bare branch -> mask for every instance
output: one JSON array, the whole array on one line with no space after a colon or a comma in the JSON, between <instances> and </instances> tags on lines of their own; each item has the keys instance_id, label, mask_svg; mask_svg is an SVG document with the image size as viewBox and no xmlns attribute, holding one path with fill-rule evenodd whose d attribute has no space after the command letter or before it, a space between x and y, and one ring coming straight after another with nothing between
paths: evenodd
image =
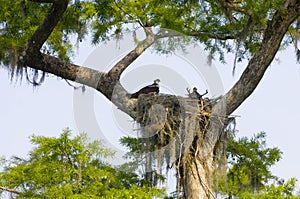
<instances>
[{"instance_id":1,"label":"bare branch","mask_svg":"<svg viewBox=\"0 0 300 199\"><path fill-rule=\"evenodd\" d=\"M126 113L134 118L133 110L127 107L130 102L129 98L126 98L127 91L123 88L115 78L120 77L116 74L114 77L110 76L106 73L85 67L76 65L74 64L68 63L53 56L48 55L44 54L39 55L41 56L33 56L29 59L26 60L26 66L49 73L53 74L64 79L70 80L90 87L95 89L100 92L106 97L114 103L118 108ZM119 96L117 96L117 101L112 100L112 96L113 92L118 87L119 91L114 93Z\"/></svg>"},{"instance_id":2,"label":"bare branch","mask_svg":"<svg viewBox=\"0 0 300 199\"><path fill-rule=\"evenodd\" d=\"M199 37L206 36L213 39L223 40L227 40L234 39L238 38L239 33L237 34L223 34L225 35L219 34L208 32L192 31L194 32L189 33L189 36L194 36Z\"/></svg>"},{"instance_id":3,"label":"bare branch","mask_svg":"<svg viewBox=\"0 0 300 199\"><path fill-rule=\"evenodd\" d=\"M85 90L85 86L84 85L78 86L72 85L68 80L64 79L67 84L75 90L82 88L80 89Z\"/></svg>"},{"instance_id":4,"label":"bare branch","mask_svg":"<svg viewBox=\"0 0 300 199\"><path fill-rule=\"evenodd\" d=\"M20 192L16 191L16 186L15 188L11 188L0 186L0 190L6 191L12 193L16 194L20 194Z\"/></svg>"},{"instance_id":5,"label":"bare branch","mask_svg":"<svg viewBox=\"0 0 300 199\"><path fill-rule=\"evenodd\" d=\"M115 65L108 73L108 75L112 77L113 75L113 79L119 80L120 76L125 69L136 59L149 47L155 42L155 37L150 27L145 27L147 28L144 28L146 35L146 39L141 42L136 48L131 51L116 64Z\"/></svg>"},{"instance_id":6,"label":"bare branch","mask_svg":"<svg viewBox=\"0 0 300 199\"><path fill-rule=\"evenodd\" d=\"M80 66L74 64L68 63L56 57L45 54L41 54L38 56L33 56L29 59L26 60L25 64L31 68L43 71L49 73L53 74L59 77L86 85L93 88L97 89L98 82L105 74L96 70Z\"/></svg>"},{"instance_id":7,"label":"bare branch","mask_svg":"<svg viewBox=\"0 0 300 199\"><path fill-rule=\"evenodd\" d=\"M33 0L34 2L38 2L43 3L41 2L49 3L53 3L53 4L48 14L45 18L44 20L32 36L28 42L26 47L26 51L29 52L38 53L40 49L52 32L55 27L62 17L68 5L69 0Z\"/></svg>"}]
</instances>

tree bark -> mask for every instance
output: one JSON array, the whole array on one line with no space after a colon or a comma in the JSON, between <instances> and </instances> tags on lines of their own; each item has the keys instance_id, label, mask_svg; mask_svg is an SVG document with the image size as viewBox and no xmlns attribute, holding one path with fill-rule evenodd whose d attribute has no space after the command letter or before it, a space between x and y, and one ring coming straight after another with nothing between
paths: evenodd
<instances>
[{"instance_id":1,"label":"tree bark","mask_svg":"<svg viewBox=\"0 0 300 199\"><path fill-rule=\"evenodd\" d=\"M38 28L29 40L26 49L27 53L30 52L30 54L39 53L42 46L46 41L54 29L55 27L61 19L64 13L67 8L69 1L70 0L31 0L33 1L41 3L52 3L52 6L48 14L45 18L43 22Z\"/></svg>"},{"instance_id":2,"label":"tree bark","mask_svg":"<svg viewBox=\"0 0 300 199\"><path fill-rule=\"evenodd\" d=\"M192 154L188 154L191 156L187 158L193 161L186 161L184 167L184 191L184 197L189 199L210 198L215 198L212 188L212 167L211 169L212 161L211 163L212 158L211 158L203 159L202 160L196 157L195 156L194 158ZM212 155L211 153L210 156Z\"/></svg>"}]
</instances>

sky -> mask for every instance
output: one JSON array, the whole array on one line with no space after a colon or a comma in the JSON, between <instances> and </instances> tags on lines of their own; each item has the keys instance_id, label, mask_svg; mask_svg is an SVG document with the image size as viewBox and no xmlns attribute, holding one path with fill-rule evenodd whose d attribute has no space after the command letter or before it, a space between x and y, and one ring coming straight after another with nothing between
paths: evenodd
<instances>
[{"instance_id":1,"label":"sky","mask_svg":"<svg viewBox=\"0 0 300 199\"><path fill-rule=\"evenodd\" d=\"M29 135L58 136L64 128L70 128L75 135L84 130L92 139L100 137L110 147L119 151L121 156L125 150L118 143L119 138L125 135L136 136L136 125L132 119L120 111L99 93L89 89L84 93L71 87L61 78L49 75L41 86L34 87L26 82L24 77L22 81L15 79L11 80L7 70L0 68L0 89L1 93L0 104L0 156L10 157L15 156L25 157L32 148L29 139ZM276 58L266 72L264 77L252 95L232 114L236 116L237 126L237 136L251 136L262 131L267 132L267 143L269 147L277 147L283 151L283 158L272 170L275 175L286 179L294 177L300 180L299 166L300 162L298 152L300 148L299 142L300 96L299 88L300 84L300 66L296 61L293 49L289 48L278 53ZM149 50L131 66L122 76L121 82L128 91L132 92L145 85L150 83L157 78L161 78L161 92L185 96L187 87L191 88L197 86L200 93L204 93L207 88L209 92L208 97L215 97L227 91L238 79L247 63L238 64L235 76L232 76L232 55L229 56L227 65L214 61L212 66L208 66L205 53L193 54L200 52L195 49L190 50L192 58L185 54L177 54L173 56L156 55ZM102 70L106 70L131 48L133 44L125 40L117 42L110 42L93 47L86 43L82 43L75 54L74 63ZM113 160L120 163L122 158L117 158Z\"/></svg>"}]
</instances>

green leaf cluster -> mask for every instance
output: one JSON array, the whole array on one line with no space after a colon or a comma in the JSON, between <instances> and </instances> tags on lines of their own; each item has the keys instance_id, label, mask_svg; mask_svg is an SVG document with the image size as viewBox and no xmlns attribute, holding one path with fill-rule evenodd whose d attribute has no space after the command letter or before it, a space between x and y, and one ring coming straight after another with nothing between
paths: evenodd
<instances>
[{"instance_id":1,"label":"green leaf cluster","mask_svg":"<svg viewBox=\"0 0 300 199\"><path fill-rule=\"evenodd\" d=\"M101 143L97 141L89 142L85 134L81 134L72 138L70 134L70 130L66 129L58 138L54 138L41 136L31 136L31 141L35 147L29 154L29 158L24 158L14 157L3 163L3 170L0 174L0 187L14 188L20 194L13 194L14 198L109 198L144 198L163 197L164 190L149 187L142 183L138 175L123 169L118 169L106 163L103 159L113 156L112 151L102 147Z\"/></svg>"},{"instance_id":2,"label":"green leaf cluster","mask_svg":"<svg viewBox=\"0 0 300 199\"><path fill-rule=\"evenodd\" d=\"M67 9L63 17L43 47L42 51L58 57L65 60L70 61L74 48L73 42L76 37L77 43L83 40L91 33L93 43L97 43L103 41L108 40L113 37L121 38L123 32L129 30L133 31L140 27L152 27L159 31L161 29L168 29L180 32L186 35L191 36L197 41L203 43L212 56L218 52L220 61L225 61L225 53L235 51L239 61L250 56L257 50L262 39L262 35L269 20L276 11L281 9L284 0L264 1L239 0L229 1L236 9L225 8L221 1L212 1L208 0L192 1L181 0L177 1L171 0L163 0L159 1L155 0L93 0L79 1L75 1L70 1ZM51 9L51 4L32 2L28 0L18 0L14 1L6 0L1 0L0 7L2 14L0 18L0 59L1 65L10 66L10 70L15 71L14 66L18 64L19 57L25 44L37 28L42 22L47 13ZM296 31L296 28L292 28L291 32ZM184 42L180 40L177 42Z\"/></svg>"},{"instance_id":3,"label":"green leaf cluster","mask_svg":"<svg viewBox=\"0 0 300 199\"><path fill-rule=\"evenodd\" d=\"M296 186L295 187L296 180L292 178L285 183L280 179L272 174L270 170L271 166L275 165L282 157L282 153L277 147L271 148L266 146L266 132L262 132L250 138L244 137L237 139L233 136L230 137L227 150L228 166L226 176L221 177L218 182L218 192L231 198L235 197L248 199L253 198L300 198L300 196L295 196L294 194Z\"/></svg>"},{"instance_id":4,"label":"green leaf cluster","mask_svg":"<svg viewBox=\"0 0 300 199\"><path fill-rule=\"evenodd\" d=\"M239 198L248 199L276 199L299 199L300 197L300 195L299 194L295 195L296 183L296 179L292 178L291 179L284 183L284 182L278 184L274 184L268 185L259 192L260 193L254 194L250 192L244 192L239 194Z\"/></svg>"}]
</instances>

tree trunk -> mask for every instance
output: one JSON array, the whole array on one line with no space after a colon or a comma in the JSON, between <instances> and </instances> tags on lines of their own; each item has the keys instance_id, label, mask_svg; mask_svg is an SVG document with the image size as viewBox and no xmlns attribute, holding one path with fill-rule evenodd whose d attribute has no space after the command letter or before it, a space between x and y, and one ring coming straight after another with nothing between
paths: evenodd
<instances>
[{"instance_id":1,"label":"tree trunk","mask_svg":"<svg viewBox=\"0 0 300 199\"><path fill-rule=\"evenodd\" d=\"M215 198L212 189L212 154L209 154L206 158L201 160L199 157L195 157L194 158L192 154L189 154L190 157L186 157L191 160L193 161L189 162L191 161L186 161L184 164L184 181L183 179L184 185L184 197L190 199L208 199Z\"/></svg>"}]
</instances>

